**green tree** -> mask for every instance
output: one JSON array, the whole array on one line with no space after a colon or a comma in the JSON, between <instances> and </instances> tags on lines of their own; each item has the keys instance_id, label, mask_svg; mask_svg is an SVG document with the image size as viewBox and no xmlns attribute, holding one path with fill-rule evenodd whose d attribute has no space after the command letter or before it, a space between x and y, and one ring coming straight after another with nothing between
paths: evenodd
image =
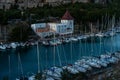
<instances>
[{"instance_id":1,"label":"green tree","mask_svg":"<svg viewBox=\"0 0 120 80\"><path fill-rule=\"evenodd\" d=\"M29 25L23 22L19 22L21 23L16 24L14 28L10 31L9 36L9 41L15 41L19 42L20 41L24 41L28 40L30 35L32 32L32 31Z\"/></svg>"}]
</instances>

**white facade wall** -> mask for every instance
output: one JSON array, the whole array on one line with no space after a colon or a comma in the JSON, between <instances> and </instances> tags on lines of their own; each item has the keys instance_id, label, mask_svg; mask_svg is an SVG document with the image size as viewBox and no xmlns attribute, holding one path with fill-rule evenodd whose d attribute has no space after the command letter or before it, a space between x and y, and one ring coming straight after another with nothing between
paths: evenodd
<instances>
[{"instance_id":1,"label":"white facade wall","mask_svg":"<svg viewBox=\"0 0 120 80\"><path fill-rule=\"evenodd\" d=\"M65 21L62 21L62 23L49 23L50 28L56 32L58 34L68 34L73 33L73 20L71 20L72 24L69 23L71 22L67 20L63 20ZM72 29L68 31L67 29L70 28Z\"/></svg>"},{"instance_id":2,"label":"white facade wall","mask_svg":"<svg viewBox=\"0 0 120 80\"><path fill-rule=\"evenodd\" d=\"M38 28L45 28L46 27L46 23L35 23L37 24L32 24L31 26L33 30L36 30Z\"/></svg>"},{"instance_id":3,"label":"white facade wall","mask_svg":"<svg viewBox=\"0 0 120 80\"><path fill-rule=\"evenodd\" d=\"M61 23L66 23L64 24L68 23L68 20L61 20Z\"/></svg>"},{"instance_id":4,"label":"white facade wall","mask_svg":"<svg viewBox=\"0 0 120 80\"><path fill-rule=\"evenodd\" d=\"M56 28L57 26L57 33L60 34L65 34L66 33L66 29L67 25L65 24L59 23L61 24L57 24Z\"/></svg>"},{"instance_id":5,"label":"white facade wall","mask_svg":"<svg viewBox=\"0 0 120 80\"><path fill-rule=\"evenodd\" d=\"M49 28L55 31L57 30L56 23L48 23L48 25L51 27Z\"/></svg>"},{"instance_id":6,"label":"white facade wall","mask_svg":"<svg viewBox=\"0 0 120 80\"><path fill-rule=\"evenodd\" d=\"M67 30L68 35L69 33L73 33L74 29L74 21L72 20L61 20L61 23L67 24L67 28L71 28L72 30L68 32Z\"/></svg>"}]
</instances>

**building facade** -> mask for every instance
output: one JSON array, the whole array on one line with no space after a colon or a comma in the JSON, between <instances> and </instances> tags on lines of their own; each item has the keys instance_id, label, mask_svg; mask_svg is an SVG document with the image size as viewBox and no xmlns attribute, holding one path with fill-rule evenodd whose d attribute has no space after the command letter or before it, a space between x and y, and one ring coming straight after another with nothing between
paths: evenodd
<instances>
[{"instance_id":1,"label":"building facade","mask_svg":"<svg viewBox=\"0 0 120 80\"><path fill-rule=\"evenodd\" d=\"M52 29L51 31L49 25L46 23L35 23L37 24L32 24L31 27L36 34L42 38L45 37L49 36L53 34L53 33Z\"/></svg>"},{"instance_id":2,"label":"building facade","mask_svg":"<svg viewBox=\"0 0 120 80\"><path fill-rule=\"evenodd\" d=\"M54 6L58 6L62 4L72 3L79 2L86 3L90 1L91 0L17 0L17 4L19 7L19 9L24 8L22 7L26 8L30 8L37 7L37 6L41 7L46 4L48 4ZM16 3L15 0L0 0L0 9L4 9L2 8L8 9L12 6L11 5Z\"/></svg>"},{"instance_id":3,"label":"building facade","mask_svg":"<svg viewBox=\"0 0 120 80\"><path fill-rule=\"evenodd\" d=\"M49 36L55 33L56 34L63 35L68 34L72 34L74 31L74 19L73 18L67 10L66 12L61 19L61 22L59 23L42 23L32 24L31 27L35 32L38 36L43 37Z\"/></svg>"},{"instance_id":4,"label":"building facade","mask_svg":"<svg viewBox=\"0 0 120 80\"><path fill-rule=\"evenodd\" d=\"M0 3L14 3L16 1L14 0L0 0Z\"/></svg>"}]
</instances>

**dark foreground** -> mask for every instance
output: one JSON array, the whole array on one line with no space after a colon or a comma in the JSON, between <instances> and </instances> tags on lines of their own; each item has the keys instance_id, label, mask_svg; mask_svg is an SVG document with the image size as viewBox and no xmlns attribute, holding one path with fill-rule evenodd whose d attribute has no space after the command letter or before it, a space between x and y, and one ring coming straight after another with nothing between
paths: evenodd
<instances>
[{"instance_id":1,"label":"dark foreground","mask_svg":"<svg viewBox=\"0 0 120 80\"><path fill-rule=\"evenodd\" d=\"M91 75L88 77L89 78L85 80L120 80L120 60L119 62L113 65L112 65L108 68L107 68L100 72L96 74Z\"/></svg>"}]
</instances>

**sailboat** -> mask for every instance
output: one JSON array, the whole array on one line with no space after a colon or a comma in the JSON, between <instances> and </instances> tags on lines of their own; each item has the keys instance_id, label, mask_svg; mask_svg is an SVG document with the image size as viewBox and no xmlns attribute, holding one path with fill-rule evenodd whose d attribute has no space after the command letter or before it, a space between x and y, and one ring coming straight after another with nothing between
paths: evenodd
<instances>
[{"instance_id":1,"label":"sailboat","mask_svg":"<svg viewBox=\"0 0 120 80\"><path fill-rule=\"evenodd\" d=\"M42 41L42 44L46 46L49 46L49 42L47 41Z\"/></svg>"},{"instance_id":2,"label":"sailboat","mask_svg":"<svg viewBox=\"0 0 120 80\"><path fill-rule=\"evenodd\" d=\"M0 50L5 50L6 48L7 47L3 44L0 45Z\"/></svg>"},{"instance_id":3,"label":"sailboat","mask_svg":"<svg viewBox=\"0 0 120 80\"><path fill-rule=\"evenodd\" d=\"M13 49L16 49L17 45L15 42L13 42L10 44Z\"/></svg>"},{"instance_id":4,"label":"sailboat","mask_svg":"<svg viewBox=\"0 0 120 80\"><path fill-rule=\"evenodd\" d=\"M64 70L67 69L69 73L76 74L80 72L75 68L76 67L69 65L71 66L64 66L63 68Z\"/></svg>"},{"instance_id":5,"label":"sailboat","mask_svg":"<svg viewBox=\"0 0 120 80\"><path fill-rule=\"evenodd\" d=\"M69 43L70 41L70 39L68 38L63 38L63 45L65 43Z\"/></svg>"},{"instance_id":6,"label":"sailboat","mask_svg":"<svg viewBox=\"0 0 120 80\"><path fill-rule=\"evenodd\" d=\"M87 70L91 70L92 68L92 67L86 64L84 59L80 60L79 60L75 62L75 64L80 66L86 69Z\"/></svg>"},{"instance_id":7,"label":"sailboat","mask_svg":"<svg viewBox=\"0 0 120 80\"><path fill-rule=\"evenodd\" d=\"M78 41L78 39L74 37L71 37L70 40L73 41Z\"/></svg>"}]
</instances>

